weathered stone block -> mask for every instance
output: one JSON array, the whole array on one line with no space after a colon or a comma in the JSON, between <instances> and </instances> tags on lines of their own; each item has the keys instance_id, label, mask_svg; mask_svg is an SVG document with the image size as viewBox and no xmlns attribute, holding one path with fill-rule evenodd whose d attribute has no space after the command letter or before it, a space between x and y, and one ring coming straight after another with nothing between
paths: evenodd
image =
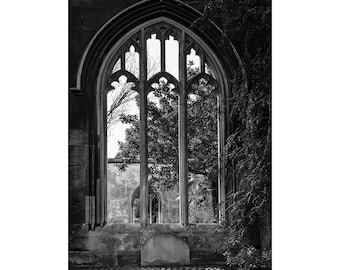
<instances>
[{"instance_id":1,"label":"weathered stone block","mask_svg":"<svg viewBox=\"0 0 340 270\"><path fill-rule=\"evenodd\" d=\"M81 224L85 222L85 192L84 188L74 187L70 189L69 204L70 205L69 210L69 218L70 224Z\"/></svg>"},{"instance_id":2,"label":"weathered stone block","mask_svg":"<svg viewBox=\"0 0 340 270\"><path fill-rule=\"evenodd\" d=\"M172 234L168 233L162 233L154 236L148 239L141 247L141 265L145 266L148 265L190 265L190 252L188 243L181 238Z\"/></svg>"},{"instance_id":3,"label":"weathered stone block","mask_svg":"<svg viewBox=\"0 0 340 270\"><path fill-rule=\"evenodd\" d=\"M175 235L181 238L185 241L187 241L191 233L190 231L181 224L175 223L170 223L168 224L149 224L144 228L141 231L141 237L140 235L141 240L141 244L145 244L148 239L159 234L172 233L170 234Z\"/></svg>"},{"instance_id":4,"label":"weathered stone block","mask_svg":"<svg viewBox=\"0 0 340 270\"><path fill-rule=\"evenodd\" d=\"M83 164L88 165L89 155L89 149L88 145L70 145L69 148L69 164L72 165L78 165Z\"/></svg>"},{"instance_id":5,"label":"weathered stone block","mask_svg":"<svg viewBox=\"0 0 340 270\"><path fill-rule=\"evenodd\" d=\"M90 252L84 251L70 251L69 254L69 263L74 264L93 264L97 263L98 259Z\"/></svg>"},{"instance_id":6,"label":"weathered stone block","mask_svg":"<svg viewBox=\"0 0 340 270\"><path fill-rule=\"evenodd\" d=\"M69 180L70 188L76 187L80 187L82 188L86 187L87 175L87 170L88 170L87 166L81 165L72 165L74 166L69 166Z\"/></svg>"},{"instance_id":7,"label":"weathered stone block","mask_svg":"<svg viewBox=\"0 0 340 270\"><path fill-rule=\"evenodd\" d=\"M71 129L69 135L69 144L71 145L88 144L88 131L86 130L81 130Z\"/></svg>"}]
</instances>

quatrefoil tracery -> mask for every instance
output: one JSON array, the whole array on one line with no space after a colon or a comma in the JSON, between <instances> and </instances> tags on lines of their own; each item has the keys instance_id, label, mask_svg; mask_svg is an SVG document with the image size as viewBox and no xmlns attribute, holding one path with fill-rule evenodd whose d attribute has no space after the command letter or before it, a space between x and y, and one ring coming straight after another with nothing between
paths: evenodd
<instances>
[{"instance_id":1,"label":"quatrefoil tracery","mask_svg":"<svg viewBox=\"0 0 340 270\"><path fill-rule=\"evenodd\" d=\"M213 94L217 95L219 94L219 90L218 83L213 77L205 73L199 73L188 82L186 89L186 94L189 94L197 90L201 90L202 91L206 93L204 94Z\"/></svg>"},{"instance_id":2,"label":"quatrefoil tracery","mask_svg":"<svg viewBox=\"0 0 340 270\"><path fill-rule=\"evenodd\" d=\"M175 77L170 74L166 72L160 72L151 77L146 86L147 92L149 92L158 88L161 87L167 86L169 90L173 91L177 93L178 93L180 88L180 84Z\"/></svg>"},{"instance_id":3,"label":"quatrefoil tracery","mask_svg":"<svg viewBox=\"0 0 340 270\"><path fill-rule=\"evenodd\" d=\"M130 89L135 91L140 92L140 81L131 73L125 70L119 70L111 75L110 78L110 85L108 88L109 90L113 90L110 88L114 87L115 89L119 86L127 85L132 88Z\"/></svg>"},{"instance_id":4,"label":"quatrefoil tracery","mask_svg":"<svg viewBox=\"0 0 340 270\"><path fill-rule=\"evenodd\" d=\"M169 82L168 81L165 77L160 77L158 83L155 82L151 84L151 86L154 90L163 89L167 87L170 91L174 90L176 87L175 85Z\"/></svg>"}]
</instances>

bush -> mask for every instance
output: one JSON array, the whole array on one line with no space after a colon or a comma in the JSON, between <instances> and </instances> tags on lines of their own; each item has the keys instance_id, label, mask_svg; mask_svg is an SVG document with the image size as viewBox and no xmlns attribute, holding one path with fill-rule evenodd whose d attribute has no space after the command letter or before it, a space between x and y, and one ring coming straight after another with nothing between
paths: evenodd
<instances>
[{"instance_id":1,"label":"bush","mask_svg":"<svg viewBox=\"0 0 340 270\"><path fill-rule=\"evenodd\" d=\"M257 249L252 246L243 246L237 250L230 248L226 251L223 254L226 260L226 264L229 268L234 269L244 270L255 269L271 269L271 250L267 250L261 251Z\"/></svg>"}]
</instances>

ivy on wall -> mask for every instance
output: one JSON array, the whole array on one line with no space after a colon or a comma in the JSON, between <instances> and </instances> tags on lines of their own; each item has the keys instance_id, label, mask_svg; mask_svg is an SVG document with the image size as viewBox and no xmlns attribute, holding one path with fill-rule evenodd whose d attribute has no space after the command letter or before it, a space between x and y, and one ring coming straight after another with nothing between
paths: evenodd
<instances>
[{"instance_id":1,"label":"ivy on wall","mask_svg":"<svg viewBox=\"0 0 340 270\"><path fill-rule=\"evenodd\" d=\"M223 252L226 257L228 265L240 267L246 269L257 266L264 267L270 265L271 236L271 1L265 0L205 0L204 5L204 15L195 23L202 28L207 20L217 23L222 29L224 34L220 41L221 46L230 41L235 45L240 55L244 70L236 70L233 84L230 113L230 120L233 124L233 131L227 139L225 146L228 158L226 165L228 169L229 179L236 178L238 185L238 193L230 195L235 199L228 209L229 219L222 229L225 236L223 239L214 239L213 234L209 238L219 244L215 247L219 252Z\"/></svg>"}]
</instances>

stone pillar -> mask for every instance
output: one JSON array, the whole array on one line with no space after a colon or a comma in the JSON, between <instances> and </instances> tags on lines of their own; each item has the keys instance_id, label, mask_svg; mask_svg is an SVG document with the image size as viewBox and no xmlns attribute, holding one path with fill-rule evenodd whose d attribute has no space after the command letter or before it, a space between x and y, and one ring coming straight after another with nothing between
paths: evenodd
<instances>
[{"instance_id":1,"label":"stone pillar","mask_svg":"<svg viewBox=\"0 0 340 270\"><path fill-rule=\"evenodd\" d=\"M225 204L226 206L225 199L225 175L226 171L225 166L225 152L224 148L225 138L225 111L224 100L222 91L220 91L220 95L217 97L218 105L218 161L218 194L219 214L219 223L223 222L225 219L225 209L226 211Z\"/></svg>"},{"instance_id":2,"label":"stone pillar","mask_svg":"<svg viewBox=\"0 0 340 270\"><path fill-rule=\"evenodd\" d=\"M161 40L161 72L164 72L165 70L165 38L163 37L162 36L160 42Z\"/></svg>"},{"instance_id":3,"label":"stone pillar","mask_svg":"<svg viewBox=\"0 0 340 270\"><path fill-rule=\"evenodd\" d=\"M142 29L141 34L141 43L142 51L140 65L141 87L139 95L140 101L140 222L144 228L148 222L148 166L147 133L147 89L145 88L147 79L147 75L146 73L147 69L146 48L146 43L144 29Z\"/></svg>"},{"instance_id":4,"label":"stone pillar","mask_svg":"<svg viewBox=\"0 0 340 270\"><path fill-rule=\"evenodd\" d=\"M179 53L179 79L181 86L179 97L179 129L178 133L179 153L179 183L180 205L179 209L180 215L180 223L184 226L188 226L188 175L187 152L187 117L186 112L187 108L186 89L186 66L185 43L185 34L182 30L181 39Z\"/></svg>"}]
</instances>

